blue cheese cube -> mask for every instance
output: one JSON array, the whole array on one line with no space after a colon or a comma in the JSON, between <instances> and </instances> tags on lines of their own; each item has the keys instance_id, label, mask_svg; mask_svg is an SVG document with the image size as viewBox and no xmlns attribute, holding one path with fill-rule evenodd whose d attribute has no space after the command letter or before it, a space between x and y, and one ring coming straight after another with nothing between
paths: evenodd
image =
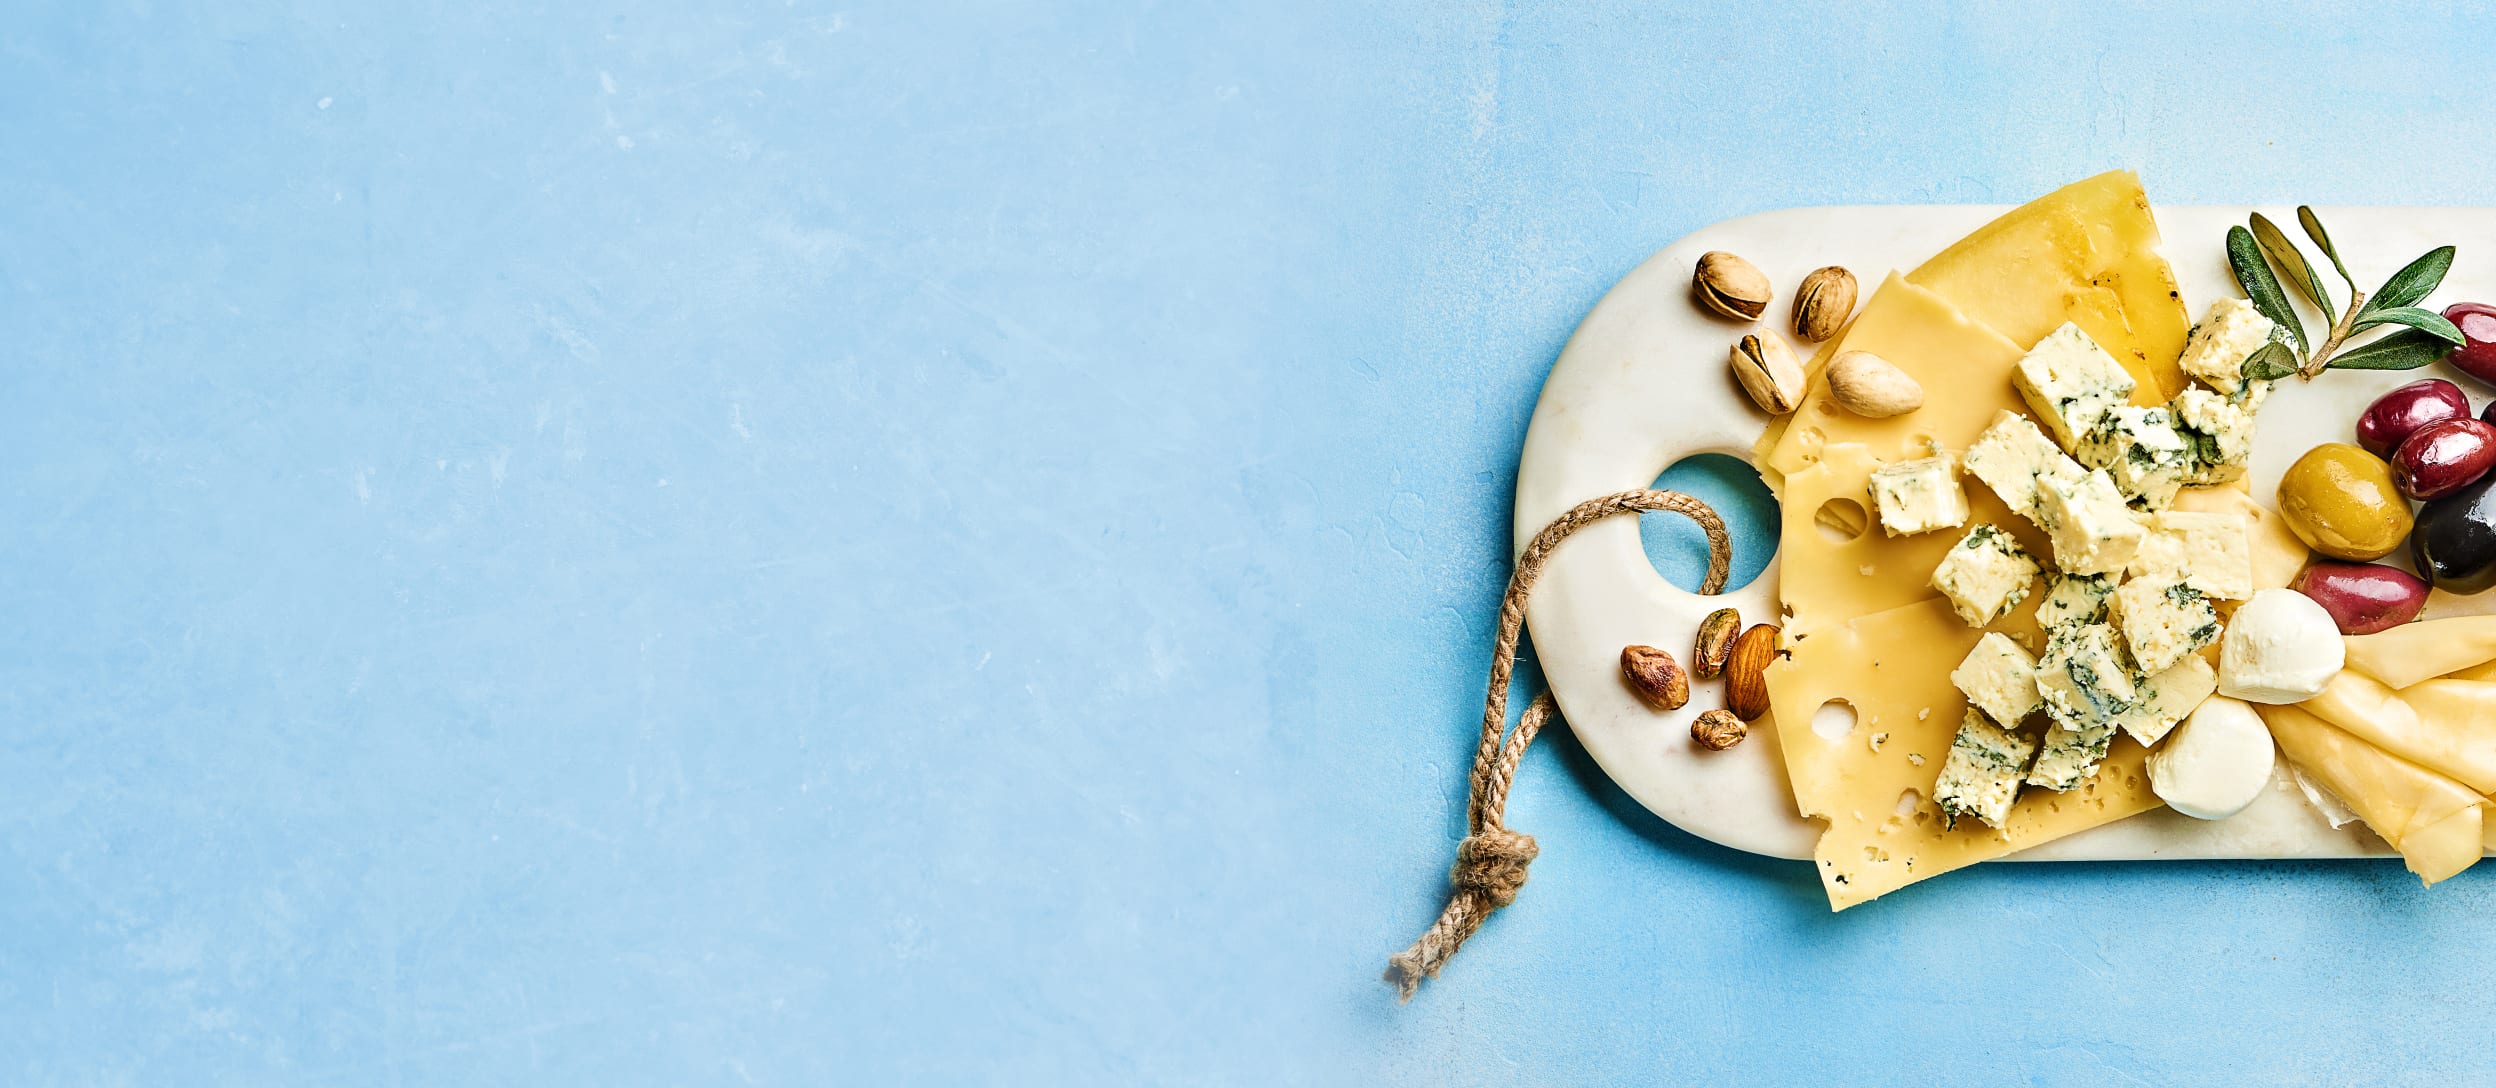
<instances>
[{"instance_id":1,"label":"blue cheese cube","mask_svg":"<svg viewBox=\"0 0 2496 1088\"><path fill-rule=\"evenodd\" d=\"M2026 781L2030 784L2057 791L2066 791L2076 788L2093 776L2107 754L2117 727L2113 725L2079 726L2055 719L2041 738L2036 757Z\"/></svg>"},{"instance_id":2,"label":"blue cheese cube","mask_svg":"<svg viewBox=\"0 0 2496 1088\"><path fill-rule=\"evenodd\" d=\"M1899 462L1878 468L1870 476L1869 491L1884 529L1889 536L1907 535L1963 525L1971 513L1966 495L1957 478L1957 464L1948 454Z\"/></svg>"},{"instance_id":3,"label":"blue cheese cube","mask_svg":"<svg viewBox=\"0 0 2496 1088\"><path fill-rule=\"evenodd\" d=\"M2160 673L2185 657L2217 641L2221 624L2209 596L2191 585L2137 578L2118 587L2112 599L2112 612L2135 663L2143 673Z\"/></svg>"},{"instance_id":4,"label":"blue cheese cube","mask_svg":"<svg viewBox=\"0 0 2496 1088\"><path fill-rule=\"evenodd\" d=\"M2008 534L1991 524L1979 523L1955 544L1932 574L1931 585L1945 595L1960 618L1972 627L1982 627L2008 613L2024 600L2042 569Z\"/></svg>"},{"instance_id":5,"label":"blue cheese cube","mask_svg":"<svg viewBox=\"0 0 2496 1088\"><path fill-rule=\"evenodd\" d=\"M1987 632L1951 674L1951 680L1979 710L1994 721L2014 727L2043 704L2037 685L2037 659L2008 637L1998 632Z\"/></svg>"},{"instance_id":6,"label":"blue cheese cube","mask_svg":"<svg viewBox=\"0 0 2496 1088\"><path fill-rule=\"evenodd\" d=\"M2132 703L2116 715L2115 723L2145 745L2155 745L2181 721L2216 691L2217 673L2207 660L2198 654L2188 654L2172 666L2154 675L2135 677L2136 696Z\"/></svg>"},{"instance_id":7,"label":"blue cheese cube","mask_svg":"<svg viewBox=\"0 0 2496 1088\"><path fill-rule=\"evenodd\" d=\"M2133 579L2186 584L2213 598L2228 600L2248 599L2253 592L2250 544L2251 519L2241 514L2213 512L2167 511L2148 515L2142 542L2126 569Z\"/></svg>"},{"instance_id":8,"label":"blue cheese cube","mask_svg":"<svg viewBox=\"0 0 2496 1088\"><path fill-rule=\"evenodd\" d=\"M2233 396L2247 384L2241 373L2246 357L2272 341L2279 327L2245 299L2223 299L2211 304L2200 323L2193 328L2178 363L2183 371L2221 393Z\"/></svg>"},{"instance_id":9,"label":"blue cheese cube","mask_svg":"<svg viewBox=\"0 0 2496 1088\"><path fill-rule=\"evenodd\" d=\"M2015 388L2066 451L2074 449L2111 409L2126 402L2137 384L2126 370L2075 324L2067 322L2040 341L2016 365L2011 379Z\"/></svg>"},{"instance_id":10,"label":"blue cheese cube","mask_svg":"<svg viewBox=\"0 0 2496 1088\"><path fill-rule=\"evenodd\" d=\"M2097 469L2075 480L2056 479L2040 482L2037 520L2049 535L2056 565L2065 572L2095 574L2120 572L2136 553L2145 531L2106 471Z\"/></svg>"},{"instance_id":11,"label":"blue cheese cube","mask_svg":"<svg viewBox=\"0 0 2496 1088\"><path fill-rule=\"evenodd\" d=\"M2082 464L2107 471L2122 495L2151 509L2164 509L2195 472L2191 445L2176 427L2168 409L2125 406L2114 407L2074 452Z\"/></svg>"},{"instance_id":12,"label":"blue cheese cube","mask_svg":"<svg viewBox=\"0 0 2496 1088\"><path fill-rule=\"evenodd\" d=\"M2020 732L2000 727L1972 709L1966 713L1935 784L1932 798L1945 815L1946 826L1955 826L1956 819L1968 816L1999 829L2016 800L2022 779L2038 750L2036 742Z\"/></svg>"},{"instance_id":13,"label":"blue cheese cube","mask_svg":"<svg viewBox=\"0 0 2496 1088\"><path fill-rule=\"evenodd\" d=\"M2040 482L2049 480L2076 479L2086 471L2062 451L2030 420L2006 409L1999 413L1964 455L1965 469L1986 484L2014 513L2035 522Z\"/></svg>"},{"instance_id":14,"label":"blue cheese cube","mask_svg":"<svg viewBox=\"0 0 2496 1088\"><path fill-rule=\"evenodd\" d=\"M2047 593L2040 601L2037 613L2038 624L2050 634L2058 628L2074 624L2102 623L2107 615L2107 602L2114 589L2114 581L2110 576L2057 573L2049 576Z\"/></svg>"},{"instance_id":15,"label":"blue cheese cube","mask_svg":"<svg viewBox=\"0 0 2496 1088\"><path fill-rule=\"evenodd\" d=\"M2229 482L2242 476L2250 458L2255 424L2254 415L2221 395L2203 389L2187 389L2170 402L2169 407L2179 431L2192 449L2193 461L2189 483L2205 485Z\"/></svg>"},{"instance_id":16,"label":"blue cheese cube","mask_svg":"<svg viewBox=\"0 0 2496 1088\"><path fill-rule=\"evenodd\" d=\"M2047 711L2057 722L2078 729L2112 725L2114 717L2134 700L2136 693L2129 669L2116 652L2117 633L2106 624L2082 624L2058 629L2049 635L2046 650L2039 663L2038 684Z\"/></svg>"}]
</instances>

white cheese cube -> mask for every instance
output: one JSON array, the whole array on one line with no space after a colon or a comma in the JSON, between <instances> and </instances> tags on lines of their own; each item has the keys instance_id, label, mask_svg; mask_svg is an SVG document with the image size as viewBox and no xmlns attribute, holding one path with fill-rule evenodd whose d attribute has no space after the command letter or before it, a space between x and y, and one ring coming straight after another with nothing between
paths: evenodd
<instances>
[{"instance_id":1,"label":"white cheese cube","mask_svg":"<svg viewBox=\"0 0 2496 1088\"><path fill-rule=\"evenodd\" d=\"M2059 448L2027 418L2007 410L2001 411L1964 454L1966 470L1985 483L2013 512L2033 521L2037 518L2038 484L2043 480L2076 479L2086 471Z\"/></svg>"},{"instance_id":2,"label":"white cheese cube","mask_svg":"<svg viewBox=\"0 0 2496 1088\"><path fill-rule=\"evenodd\" d=\"M2152 676L2134 678L2136 694L2132 703L2116 715L2115 723L2145 745L2155 745L2180 721L2190 714L2215 692L2217 684L2216 670L2200 654L2188 654L2172 666Z\"/></svg>"},{"instance_id":3,"label":"white cheese cube","mask_svg":"<svg viewBox=\"0 0 2496 1088\"><path fill-rule=\"evenodd\" d=\"M2067 322L2040 341L2015 366L2011 382L2065 450L2075 449L2081 438L2096 427L2108 411L2126 401L2137 384L2126 369L2074 324Z\"/></svg>"},{"instance_id":4,"label":"white cheese cube","mask_svg":"<svg viewBox=\"0 0 2496 1088\"><path fill-rule=\"evenodd\" d=\"M1981 627L2005 615L2025 599L2042 568L2007 534L1992 524L1979 523L1954 545L1932 574L1931 585L1947 597L1956 613L1972 627Z\"/></svg>"},{"instance_id":5,"label":"white cheese cube","mask_svg":"<svg viewBox=\"0 0 2496 1088\"><path fill-rule=\"evenodd\" d=\"M1945 814L1946 826L1955 826L1956 818L1971 817L2000 828L2017 797L2021 780L2037 751L2037 743L2022 733L2000 727L1972 709L1966 713L1935 784L1933 799Z\"/></svg>"},{"instance_id":6,"label":"white cheese cube","mask_svg":"<svg viewBox=\"0 0 2496 1088\"><path fill-rule=\"evenodd\" d=\"M2254 591L2250 549L2250 518L2236 513L2167 511L2147 516L2142 543L2126 568L2131 578L2185 583L2216 599L2245 600Z\"/></svg>"},{"instance_id":7,"label":"white cheese cube","mask_svg":"<svg viewBox=\"0 0 2496 1088\"><path fill-rule=\"evenodd\" d=\"M2027 783L2058 791L2067 791L2081 785L2093 776L2109 750L2116 729L2113 725L2075 726L2057 719L2051 724L2043 735L2036 758L2027 779Z\"/></svg>"},{"instance_id":8,"label":"white cheese cube","mask_svg":"<svg viewBox=\"0 0 2496 1088\"><path fill-rule=\"evenodd\" d=\"M2179 662L2182 658L2219 640L2220 621L2208 595L2186 583L2137 579L2119 586L2112 599L2112 610L2135 663L2143 673L2159 673Z\"/></svg>"},{"instance_id":9,"label":"white cheese cube","mask_svg":"<svg viewBox=\"0 0 2496 1088\"><path fill-rule=\"evenodd\" d=\"M2236 394L2246 384L2241 371L2247 357L2270 342L2278 326L2259 312L2248 299L2223 299L2211 304L2200 323L2193 328L2178 363L2184 372L2223 394Z\"/></svg>"},{"instance_id":10,"label":"white cheese cube","mask_svg":"<svg viewBox=\"0 0 2496 1088\"><path fill-rule=\"evenodd\" d=\"M2145 531L2106 471L2097 469L2075 480L2041 480L2037 520L2049 535L2056 565L2066 572L2095 574L2120 572L2136 552Z\"/></svg>"},{"instance_id":11,"label":"white cheese cube","mask_svg":"<svg viewBox=\"0 0 2496 1088\"><path fill-rule=\"evenodd\" d=\"M1886 465L1871 473L1869 490L1882 524L1888 536L1907 535L1963 525L1970 513L1967 497L1957 478L1957 465L1947 454Z\"/></svg>"},{"instance_id":12,"label":"white cheese cube","mask_svg":"<svg viewBox=\"0 0 2496 1088\"><path fill-rule=\"evenodd\" d=\"M2104 622L2107 612L2107 601L2114 589L2114 579L2104 575L2080 575L2056 573L2049 576L2047 594L2041 599L2037 613L2038 624L2050 633L2058 628L2073 624Z\"/></svg>"},{"instance_id":13,"label":"white cheese cube","mask_svg":"<svg viewBox=\"0 0 2496 1088\"><path fill-rule=\"evenodd\" d=\"M2168 409L2125 406L2114 407L2074 452L2088 467L2106 470L2124 496L2153 509L2164 509L2193 474L2192 446L2176 428Z\"/></svg>"},{"instance_id":14,"label":"white cheese cube","mask_svg":"<svg viewBox=\"0 0 2496 1088\"><path fill-rule=\"evenodd\" d=\"M2221 395L2200 389L2187 389L2168 404L2179 431L2193 451L2193 469L2189 482L2199 485L2225 483L2242 476L2250 457L2255 423L2253 414L2234 404Z\"/></svg>"},{"instance_id":15,"label":"white cheese cube","mask_svg":"<svg viewBox=\"0 0 2496 1088\"><path fill-rule=\"evenodd\" d=\"M2113 718L2137 697L2130 679L2131 672L2117 654L2115 631L2105 624L2081 624L2060 629L2049 636L2046 651L2039 663L2038 684L2047 711L2057 722L2075 729L2112 726Z\"/></svg>"},{"instance_id":16,"label":"white cheese cube","mask_svg":"<svg viewBox=\"0 0 2496 1088\"><path fill-rule=\"evenodd\" d=\"M2037 686L2037 660L2023 648L2000 632L1987 632L1951 674L1951 681L1966 695L1971 703L1994 721L2014 727L2041 706L2042 699Z\"/></svg>"}]
</instances>

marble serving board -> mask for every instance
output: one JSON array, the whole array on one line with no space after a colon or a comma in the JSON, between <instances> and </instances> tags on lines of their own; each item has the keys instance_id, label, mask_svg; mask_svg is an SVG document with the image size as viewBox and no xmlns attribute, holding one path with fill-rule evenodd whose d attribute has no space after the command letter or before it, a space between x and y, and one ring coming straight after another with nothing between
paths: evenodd
<instances>
[{"instance_id":1,"label":"marble serving board","mask_svg":"<svg viewBox=\"0 0 2496 1088\"><path fill-rule=\"evenodd\" d=\"M1779 290L1762 325L1789 335L1791 291L1808 270L1835 263L1855 272L1868 299L1890 270L1908 270L2009 208L2000 205L1789 208L1713 224L1663 249L1620 280L1579 324L1544 385L1524 446L1515 506L1514 548L1519 550L1549 521L1586 498L1650 485L1666 467L1695 454L1721 453L1745 460L1768 420L1733 382L1725 359L1745 327L1704 312L1689 297L1690 274L1700 253L1734 252L1759 265ZM1731 604L1751 622L1777 614L1779 565L1773 560L1753 583L1717 597L1700 596L1667 583L1644 556L1637 520L1622 516L1583 529L1556 551L1537 587L1528 618L1536 655L1572 730L1611 777L1646 807L1681 829L1725 846L1782 858L1808 859L1820 829L1797 815L1773 735L1714 754L1688 741L1689 718L1724 701L1720 681L1696 682L1686 708L1661 715L1637 701L1621 681L1617 658L1624 644L1651 643L1679 649L1708 611ZM2014 854L2014 860L2255 859L2386 856L2392 851L2357 822L2334 829L2289 779L2284 763L2270 790L2248 810L2225 821L2198 821L2161 809ZM2460 259L2426 306L2496 297L2495 208L2318 208L2360 284L2379 284L2402 264L2437 245L2456 244ZM2428 374L2455 378L2482 404L2490 391L2440 365L2413 373L2333 372L2314 382L2284 381L2262 411L2252 475L2253 494L2267 504L2286 465L2318 441L2349 441L2357 414L2381 391ZM2227 227L2245 222L2252 207L2159 207L2163 246L2193 317L2215 299L2238 295L2222 249ZM2496 611L2496 594L2457 599L2438 594L2427 615ZM2293 223L2293 209L2268 208L2274 221ZM1737 547L1774 547L1772 541L1737 541Z\"/></svg>"}]
</instances>

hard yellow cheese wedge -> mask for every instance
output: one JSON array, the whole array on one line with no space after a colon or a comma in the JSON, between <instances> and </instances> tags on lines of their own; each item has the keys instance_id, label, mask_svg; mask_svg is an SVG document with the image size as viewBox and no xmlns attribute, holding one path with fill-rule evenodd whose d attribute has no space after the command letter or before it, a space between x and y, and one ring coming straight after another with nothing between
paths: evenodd
<instances>
[{"instance_id":1,"label":"hard yellow cheese wedge","mask_svg":"<svg viewBox=\"0 0 2496 1088\"><path fill-rule=\"evenodd\" d=\"M2160 233L2138 177L2129 171L2112 171L2062 187L1989 223L1917 268L1906 279L1935 292L1969 315L2023 346L2032 346L2067 320L2077 324L2130 371L2139 384L2132 402L2144 405L2162 404L2184 388L2186 380L2176 365L2191 325L2169 265L2158 251Z\"/></svg>"},{"instance_id":2,"label":"hard yellow cheese wedge","mask_svg":"<svg viewBox=\"0 0 2496 1088\"><path fill-rule=\"evenodd\" d=\"M2395 689L2404 689L2429 679L2496 662L2496 616L2469 616L2414 622L2373 634L2343 637L2347 667L2357 669Z\"/></svg>"},{"instance_id":3,"label":"hard yellow cheese wedge","mask_svg":"<svg viewBox=\"0 0 2496 1088\"><path fill-rule=\"evenodd\" d=\"M2093 781L2067 794L2032 788L2024 792L1999 831L1968 820L1948 829L1930 796L1967 703L1948 673L1984 633L1962 623L1944 601L1934 599L1862 617L1792 642L1790 660L1777 662L1767 673L1777 737L1802 814L1827 821L1814 856L1833 909L1844 909L1923 879L2157 807L2144 770L2146 751L2128 737L2119 738ZM1846 702L1856 714L1850 733L1824 738L1812 727L1816 710L1833 699ZM2034 637L2032 603L1996 626Z\"/></svg>"},{"instance_id":4,"label":"hard yellow cheese wedge","mask_svg":"<svg viewBox=\"0 0 2496 1088\"><path fill-rule=\"evenodd\" d=\"M2403 855L2408 867L2430 885L2467 869L2479 859L2485 838L2481 796L2467 785L2385 752L2295 706L2257 705L2282 753L2304 773L2330 790L2374 831Z\"/></svg>"}]
</instances>

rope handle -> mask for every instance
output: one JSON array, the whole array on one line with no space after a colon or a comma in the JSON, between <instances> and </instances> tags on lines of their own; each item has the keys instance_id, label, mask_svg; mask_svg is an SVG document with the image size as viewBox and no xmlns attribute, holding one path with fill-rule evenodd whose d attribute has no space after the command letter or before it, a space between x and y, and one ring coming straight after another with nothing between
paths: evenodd
<instances>
[{"instance_id":1,"label":"rope handle","mask_svg":"<svg viewBox=\"0 0 2496 1088\"><path fill-rule=\"evenodd\" d=\"M1673 491L1642 489L1610 494L1579 504L1538 531L1516 563L1503 598L1478 747L1470 778L1467 837L1460 841L1451 874L1452 894L1439 919L1406 950L1392 957L1383 978L1396 986L1401 1000L1409 1000L1425 979L1434 977L1493 912L1514 901L1539 850L1533 837L1504 827L1503 813L1520 759L1555 708L1548 690L1535 697L1511 734L1506 729L1507 702L1529 594L1554 548L1579 529L1608 517L1625 512L1672 511L1693 519L1705 533L1709 549L1709 570L1699 592L1711 596L1721 591L1731 572L1730 538L1719 516L1702 500Z\"/></svg>"}]
</instances>

